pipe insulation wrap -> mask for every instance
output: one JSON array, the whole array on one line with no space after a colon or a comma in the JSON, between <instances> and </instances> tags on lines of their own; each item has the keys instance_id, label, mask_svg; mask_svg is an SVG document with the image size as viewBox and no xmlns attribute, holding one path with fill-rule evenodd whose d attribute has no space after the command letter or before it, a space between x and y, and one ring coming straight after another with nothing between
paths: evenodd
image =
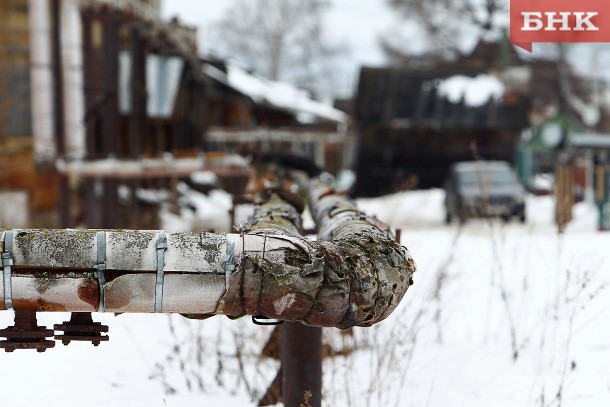
<instances>
[{"instance_id":1,"label":"pipe insulation wrap","mask_svg":"<svg viewBox=\"0 0 610 407\"><path fill-rule=\"evenodd\" d=\"M14 232L13 248L14 264L12 271L13 302L15 308L27 308L42 311L78 311L89 312L98 310L99 296L97 280L93 276L93 267L97 262L96 230L48 230L18 229ZM168 247L165 253L163 311L196 314L215 314L218 299L226 292L224 258L228 242L233 242L237 263L247 255L254 258L263 257L269 262L284 263L284 250L304 250L294 244L290 237L282 236L278 239L271 236L201 233L168 233L167 238ZM105 234L105 265L106 283L104 287L106 312L154 312L157 259L156 247L159 231L149 231L107 230ZM0 231L0 249L4 251L4 231ZM4 297L2 293L1 304L4 308Z\"/></svg>"},{"instance_id":2,"label":"pipe insulation wrap","mask_svg":"<svg viewBox=\"0 0 610 407\"><path fill-rule=\"evenodd\" d=\"M362 326L369 326L386 318L396 307L412 283L415 270L415 264L408 250L396 241L388 225L366 215L358 209L353 201L337 193L324 180L332 181L326 173L319 177L308 180L305 187L308 194L310 209L318 230L318 241L342 259L338 261L344 269L347 262L350 279L350 302L343 321L337 326L343 328L355 325Z\"/></svg>"}]
</instances>

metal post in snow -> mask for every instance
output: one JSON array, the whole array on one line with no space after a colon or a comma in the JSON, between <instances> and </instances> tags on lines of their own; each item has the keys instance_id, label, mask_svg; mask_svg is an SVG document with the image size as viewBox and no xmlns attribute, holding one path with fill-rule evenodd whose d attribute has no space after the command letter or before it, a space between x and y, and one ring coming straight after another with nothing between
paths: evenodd
<instances>
[{"instance_id":1,"label":"metal post in snow","mask_svg":"<svg viewBox=\"0 0 610 407\"><path fill-rule=\"evenodd\" d=\"M322 328L303 325L298 323L286 322L281 326L280 352L282 367L282 394L284 405L288 407L297 407L304 405L315 407L321 407L322 371Z\"/></svg>"}]
</instances>

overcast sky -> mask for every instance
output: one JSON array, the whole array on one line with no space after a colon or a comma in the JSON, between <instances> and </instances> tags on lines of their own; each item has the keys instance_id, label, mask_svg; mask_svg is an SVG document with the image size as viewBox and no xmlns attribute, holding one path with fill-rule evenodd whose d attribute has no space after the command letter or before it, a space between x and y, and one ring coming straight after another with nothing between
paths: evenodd
<instances>
[{"instance_id":1,"label":"overcast sky","mask_svg":"<svg viewBox=\"0 0 610 407\"><path fill-rule=\"evenodd\" d=\"M331 8L326 18L325 25L330 39L347 44L350 50L341 68L341 82L337 84L340 96L350 96L354 89L360 65L375 66L384 65L384 59L378 44L378 36L394 27L400 26L404 33L408 29L406 38L414 39L408 44L412 48L417 42L417 34L400 22L397 16L386 4L386 0L331 0ZM162 0L162 16L168 19L176 15L185 24L198 26L200 49L204 51L217 51L210 39L211 24L218 21L230 4L231 0ZM595 75L610 80L610 70L605 67L610 66L610 44L581 44L571 54L571 59L578 72L584 75ZM544 45L534 44L534 56L538 55L540 51L544 51Z\"/></svg>"},{"instance_id":2,"label":"overcast sky","mask_svg":"<svg viewBox=\"0 0 610 407\"><path fill-rule=\"evenodd\" d=\"M386 5L385 0L331 0L332 6L326 18L325 25L330 39L346 44L351 49L342 68L345 73L342 77L342 83L338 84L344 97L348 95L353 89L359 67L363 65L374 66L383 64L383 56L379 48L377 38L381 33L385 32L397 21L395 15ZM224 0L164 0L162 7L162 16L167 19L176 16L184 23L198 27L200 49L206 51L217 51L210 40L211 32L210 25L221 17L232 1Z\"/></svg>"}]
</instances>

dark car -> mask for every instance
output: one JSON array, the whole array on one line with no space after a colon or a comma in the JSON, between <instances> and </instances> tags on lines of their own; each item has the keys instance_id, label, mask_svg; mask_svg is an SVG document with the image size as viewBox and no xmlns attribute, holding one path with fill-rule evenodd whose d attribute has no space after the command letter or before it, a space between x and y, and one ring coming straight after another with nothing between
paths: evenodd
<instances>
[{"instance_id":1,"label":"dark car","mask_svg":"<svg viewBox=\"0 0 610 407\"><path fill-rule=\"evenodd\" d=\"M507 220L514 216L522 222L526 221L525 206L525 195L524 188L517 179L509 163L502 161L474 161L456 163L451 168L449 176L445 183L445 192L446 222L450 223L455 216L462 222L472 217L500 217Z\"/></svg>"}]
</instances>

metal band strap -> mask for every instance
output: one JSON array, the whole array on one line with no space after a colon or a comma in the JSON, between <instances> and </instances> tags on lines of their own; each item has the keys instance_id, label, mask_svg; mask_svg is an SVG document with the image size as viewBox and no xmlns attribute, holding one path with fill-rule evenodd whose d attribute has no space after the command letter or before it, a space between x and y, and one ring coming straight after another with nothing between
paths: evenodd
<instances>
[{"instance_id":1,"label":"metal band strap","mask_svg":"<svg viewBox=\"0 0 610 407\"><path fill-rule=\"evenodd\" d=\"M3 275L4 297L5 307L8 311L9 310L13 309L12 296L12 266L14 265L13 254L13 239L14 231L6 231L4 237L4 251L1 256L2 259Z\"/></svg>"},{"instance_id":2,"label":"metal band strap","mask_svg":"<svg viewBox=\"0 0 610 407\"><path fill-rule=\"evenodd\" d=\"M225 273L225 291L228 287L229 278L235 269L234 254L235 245L234 242L227 242L226 248L226 252L225 257L224 255L222 259L222 263Z\"/></svg>"},{"instance_id":3,"label":"metal band strap","mask_svg":"<svg viewBox=\"0 0 610 407\"><path fill-rule=\"evenodd\" d=\"M165 264L164 259L164 255L165 251L168 247L167 242L167 238L165 232L160 232L156 243L157 263L156 285L155 290L155 308L154 312L158 313L162 311L163 296L164 276L164 268Z\"/></svg>"},{"instance_id":4,"label":"metal band strap","mask_svg":"<svg viewBox=\"0 0 610 407\"><path fill-rule=\"evenodd\" d=\"M106 256L105 231L97 231L97 264L92 265L94 270L93 275L98 280L99 288L99 301L98 312L105 312L105 296L104 287L106 283L105 279L106 261Z\"/></svg>"}]
</instances>

